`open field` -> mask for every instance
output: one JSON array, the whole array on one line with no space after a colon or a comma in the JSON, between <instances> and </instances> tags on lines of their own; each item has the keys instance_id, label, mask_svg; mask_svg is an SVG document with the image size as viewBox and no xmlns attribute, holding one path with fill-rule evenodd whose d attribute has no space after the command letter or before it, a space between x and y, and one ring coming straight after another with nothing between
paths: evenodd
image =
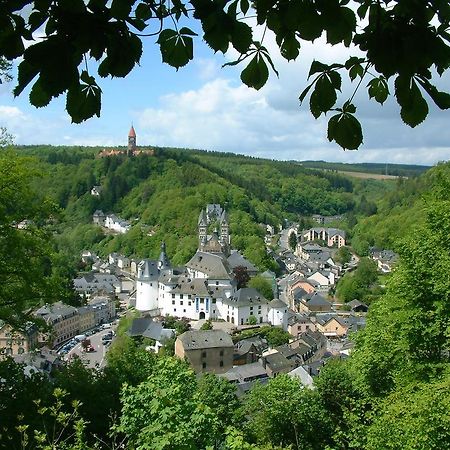
<instances>
[{"instance_id":1,"label":"open field","mask_svg":"<svg viewBox=\"0 0 450 450\"><path fill-rule=\"evenodd\" d=\"M400 177L398 176L392 175L388 175L372 173L355 172L351 171L342 171L338 170L337 172L347 176L364 179L390 180L397 179ZM406 178L408 177L404 177L402 178Z\"/></svg>"}]
</instances>

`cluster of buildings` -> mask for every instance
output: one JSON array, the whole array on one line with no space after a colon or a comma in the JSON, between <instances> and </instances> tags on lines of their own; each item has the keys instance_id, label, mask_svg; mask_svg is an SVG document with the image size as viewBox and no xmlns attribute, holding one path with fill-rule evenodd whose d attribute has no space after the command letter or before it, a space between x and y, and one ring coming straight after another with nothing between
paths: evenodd
<instances>
[{"instance_id":1,"label":"cluster of buildings","mask_svg":"<svg viewBox=\"0 0 450 450\"><path fill-rule=\"evenodd\" d=\"M85 306L75 307L59 302L42 306L33 313L35 317L42 320L48 328L47 332L40 331L34 323L27 323L23 329L15 329L0 320L0 358L8 356L14 357L30 353L34 349L46 346L54 348L75 337L104 323L108 323L116 316L115 299L110 296L93 296Z\"/></svg>"},{"instance_id":2,"label":"cluster of buildings","mask_svg":"<svg viewBox=\"0 0 450 450\"><path fill-rule=\"evenodd\" d=\"M130 230L131 226L129 222L119 217L114 214L106 214L100 210L96 210L93 215L93 223L113 231L124 234Z\"/></svg>"}]
</instances>

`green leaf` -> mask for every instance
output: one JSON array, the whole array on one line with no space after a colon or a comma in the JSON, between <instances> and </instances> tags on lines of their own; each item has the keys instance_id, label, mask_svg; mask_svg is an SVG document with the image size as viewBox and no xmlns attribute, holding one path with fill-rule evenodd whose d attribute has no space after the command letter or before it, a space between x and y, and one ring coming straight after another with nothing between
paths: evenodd
<instances>
[{"instance_id":1,"label":"green leaf","mask_svg":"<svg viewBox=\"0 0 450 450\"><path fill-rule=\"evenodd\" d=\"M329 70L330 66L328 66L328 65L315 60L314 60L311 65L310 70L308 76L308 78L312 77L310 76L316 73L322 73L328 70Z\"/></svg>"},{"instance_id":2,"label":"green leaf","mask_svg":"<svg viewBox=\"0 0 450 450\"><path fill-rule=\"evenodd\" d=\"M300 95L299 98L300 103L302 103L307 94L310 90L311 88L316 82L318 78L317 78L303 90Z\"/></svg>"},{"instance_id":3,"label":"green leaf","mask_svg":"<svg viewBox=\"0 0 450 450\"><path fill-rule=\"evenodd\" d=\"M280 47L280 51L282 56L289 61L294 60L298 57L300 48L300 42L296 39L294 34L288 34L283 40Z\"/></svg>"},{"instance_id":4,"label":"green leaf","mask_svg":"<svg viewBox=\"0 0 450 450\"><path fill-rule=\"evenodd\" d=\"M35 77L39 71L37 67L31 64L25 59L18 65L18 83L13 92L14 96L18 96L23 90Z\"/></svg>"},{"instance_id":5,"label":"green leaf","mask_svg":"<svg viewBox=\"0 0 450 450\"><path fill-rule=\"evenodd\" d=\"M169 29L163 30L160 34L157 42L160 46L161 53L163 62L165 62L173 67L177 69L186 65L189 61L193 59L193 41L191 36L197 35L193 31L188 28L183 28L178 32L175 30Z\"/></svg>"},{"instance_id":6,"label":"green leaf","mask_svg":"<svg viewBox=\"0 0 450 450\"><path fill-rule=\"evenodd\" d=\"M80 123L94 116L100 117L101 103L101 89L94 81L92 84L77 84L69 88L66 101L66 110L71 117L73 123Z\"/></svg>"},{"instance_id":7,"label":"green leaf","mask_svg":"<svg viewBox=\"0 0 450 450\"><path fill-rule=\"evenodd\" d=\"M31 104L36 107L44 107L48 105L52 99L52 95L45 91L42 85L41 78L38 79L34 84L30 92L29 99Z\"/></svg>"},{"instance_id":8,"label":"green leaf","mask_svg":"<svg viewBox=\"0 0 450 450\"><path fill-rule=\"evenodd\" d=\"M261 56L257 53L247 66L241 73L241 79L243 83L258 90L264 86L268 79L269 73L267 66L265 62Z\"/></svg>"},{"instance_id":9,"label":"green leaf","mask_svg":"<svg viewBox=\"0 0 450 450\"><path fill-rule=\"evenodd\" d=\"M252 42L252 31L250 27L246 24L242 22L236 21L233 27L231 37L231 41L233 46L238 52L242 54L247 52Z\"/></svg>"},{"instance_id":10,"label":"green leaf","mask_svg":"<svg viewBox=\"0 0 450 450\"><path fill-rule=\"evenodd\" d=\"M432 99L437 106L442 110L450 108L450 93L438 91L436 87L431 84L427 79L416 79Z\"/></svg>"},{"instance_id":11,"label":"green leaf","mask_svg":"<svg viewBox=\"0 0 450 450\"><path fill-rule=\"evenodd\" d=\"M129 0L112 0L110 11L112 16L118 19L124 20L128 18L131 12L131 9L133 4L134 3Z\"/></svg>"},{"instance_id":12,"label":"green leaf","mask_svg":"<svg viewBox=\"0 0 450 450\"><path fill-rule=\"evenodd\" d=\"M240 8L243 14L246 15L246 14L249 9L249 7L250 5L248 0L241 0L240 3Z\"/></svg>"},{"instance_id":13,"label":"green leaf","mask_svg":"<svg viewBox=\"0 0 450 450\"><path fill-rule=\"evenodd\" d=\"M400 115L403 121L409 126L414 127L424 121L428 114L428 106L419 89L415 81L411 76L399 75L395 81L395 94L398 102L401 107Z\"/></svg>"},{"instance_id":14,"label":"green leaf","mask_svg":"<svg viewBox=\"0 0 450 450\"><path fill-rule=\"evenodd\" d=\"M336 91L327 75L323 75L316 81L315 88L310 98L310 108L311 112L315 118L318 118L321 114L329 111L334 105L337 99Z\"/></svg>"},{"instance_id":15,"label":"green leaf","mask_svg":"<svg viewBox=\"0 0 450 450\"><path fill-rule=\"evenodd\" d=\"M368 84L368 93L370 98L374 98L378 103L383 104L386 100L389 94L388 85L386 79L382 76L380 76L371 80Z\"/></svg>"},{"instance_id":16,"label":"green leaf","mask_svg":"<svg viewBox=\"0 0 450 450\"><path fill-rule=\"evenodd\" d=\"M146 20L150 19L152 16L152 11L149 5L145 3L141 3L136 7L135 14L137 18L145 21Z\"/></svg>"},{"instance_id":17,"label":"green leaf","mask_svg":"<svg viewBox=\"0 0 450 450\"><path fill-rule=\"evenodd\" d=\"M362 143L363 138L362 133L362 129L360 124L353 114L342 112L331 117L328 123L328 138L330 142L334 141L344 149L353 150L357 150Z\"/></svg>"}]
</instances>

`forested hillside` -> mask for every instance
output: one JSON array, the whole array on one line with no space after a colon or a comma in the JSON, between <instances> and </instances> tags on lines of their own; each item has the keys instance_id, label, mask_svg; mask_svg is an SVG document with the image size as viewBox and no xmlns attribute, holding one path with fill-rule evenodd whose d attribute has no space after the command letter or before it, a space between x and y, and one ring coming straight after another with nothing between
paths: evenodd
<instances>
[{"instance_id":1,"label":"forested hillside","mask_svg":"<svg viewBox=\"0 0 450 450\"><path fill-rule=\"evenodd\" d=\"M54 200L60 211L54 229L59 247L72 256L79 253L82 249L91 248L102 254L117 251L138 257L156 257L162 240L166 241L168 253L175 264L181 264L190 258L197 248L197 221L200 210L208 203L221 203L229 212L233 248L240 249L257 267L275 269L273 262L266 254L264 242L265 229L257 224L269 224L279 227L285 219L296 221L301 217L317 213L327 215L351 213L362 215L372 214L374 210L365 211L361 204L368 201L372 204L396 185L391 182L377 182L373 180L352 180L339 174L313 170L297 165L230 154L178 149L156 149L154 156L145 155L129 158L124 155L105 158L96 158L99 148L30 146L17 148L18 154L35 156L39 161L39 170L44 174L35 187ZM131 222L132 228L127 234L118 236L110 235L105 237L100 228L92 224L92 213L97 209L114 213ZM102 186L102 196L91 196L90 189L95 185Z\"/></svg>"}]
</instances>

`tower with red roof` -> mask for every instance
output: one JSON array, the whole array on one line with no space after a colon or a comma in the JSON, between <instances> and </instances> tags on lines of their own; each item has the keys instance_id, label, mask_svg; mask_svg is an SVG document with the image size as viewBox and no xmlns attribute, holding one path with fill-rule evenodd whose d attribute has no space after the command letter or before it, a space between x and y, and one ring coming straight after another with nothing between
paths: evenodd
<instances>
[{"instance_id":1,"label":"tower with red roof","mask_svg":"<svg viewBox=\"0 0 450 450\"><path fill-rule=\"evenodd\" d=\"M132 125L128 135L128 148L127 152L128 156L132 156L135 153L136 149L136 133L134 129L133 125Z\"/></svg>"}]
</instances>

